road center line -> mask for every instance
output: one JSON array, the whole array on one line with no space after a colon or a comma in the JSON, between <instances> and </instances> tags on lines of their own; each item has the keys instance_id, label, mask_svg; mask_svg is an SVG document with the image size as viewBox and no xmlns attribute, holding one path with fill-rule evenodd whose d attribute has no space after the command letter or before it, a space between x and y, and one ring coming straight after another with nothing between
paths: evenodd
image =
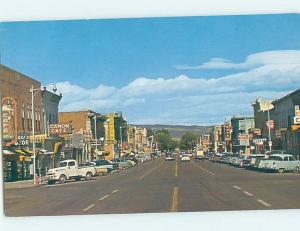
<instances>
[{"instance_id":1,"label":"road center line","mask_svg":"<svg viewBox=\"0 0 300 231\"><path fill-rule=\"evenodd\" d=\"M237 186L232 186L235 188L239 190L241 190L241 188Z\"/></svg>"},{"instance_id":2,"label":"road center line","mask_svg":"<svg viewBox=\"0 0 300 231\"><path fill-rule=\"evenodd\" d=\"M252 197L254 195L252 194L247 191L243 191L243 193L247 195Z\"/></svg>"},{"instance_id":3,"label":"road center line","mask_svg":"<svg viewBox=\"0 0 300 231\"><path fill-rule=\"evenodd\" d=\"M92 204L87 207L88 208L83 209L83 211L86 211L94 207L95 205L96 204Z\"/></svg>"},{"instance_id":4,"label":"road center line","mask_svg":"<svg viewBox=\"0 0 300 231\"><path fill-rule=\"evenodd\" d=\"M207 173L212 174L210 175L214 175L216 174L198 165L194 162L192 162L194 165Z\"/></svg>"},{"instance_id":5,"label":"road center line","mask_svg":"<svg viewBox=\"0 0 300 231\"><path fill-rule=\"evenodd\" d=\"M270 207L271 205L264 201L259 199L257 199L257 201L267 207Z\"/></svg>"},{"instance_id":6,"label":"road center line","mask_svg":"<svg viewBox=\"0 0 300 231\"><path fill-rule=\"evenodd\" d=\"M109 195L106 195L102 197L99 199L101 201L109 197Z\"/></svg>"},{"instance_id":7,"label":"road center line","mask_svg":"<svg viewBox=\"0 0 300 231\"><path fill-rule=\"evenodd\" d=\"M175 177L178 177L178 161L176 159L175 172Z\"/></svg>"},{"instance_id":8,"label":"road center line","mask_svg":"<svg viewBox=\"0 0 300 231\"><path fill-rule=\"evenodd\" d=\"M115 189L117 190L112 191L112 195L113 194L119 191L119 189Z\"/></svg>"},{"instance_id":9,"label":"road center line","mask_svg":"<svg viewBox=\"0 0 300 231\"><path fill-rule=\"evenodd\" d=\"M171 212L177 212L178 210L178 187L176 187L178 186L174 187L173 191L172 200L172 205Z\"/></svg>"}]
</instances>

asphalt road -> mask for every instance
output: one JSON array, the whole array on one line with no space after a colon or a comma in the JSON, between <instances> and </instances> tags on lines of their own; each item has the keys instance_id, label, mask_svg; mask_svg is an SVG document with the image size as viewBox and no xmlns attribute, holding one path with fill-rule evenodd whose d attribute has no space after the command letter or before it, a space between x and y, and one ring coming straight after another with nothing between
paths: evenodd
<instances>
[{"instance_id":1,"label":"asphalt road","mask_svg":"<svg viewBox=\"0 0 300 231\"><path fill-rule=\"evenodd\" d=\"M267 209L300 209L300 174L283 174L265 173L247 170L208 161L199 161L193 160L189 162L167 161L161 158L140 165L115 174L99 177L90 181L70 182L65 184L45 185L40 187L17 189L4 189L4 197L5 215L10 216L75 215L84 214L141 213L166 212L221 211Z\"/></svg>"}]
</instances>

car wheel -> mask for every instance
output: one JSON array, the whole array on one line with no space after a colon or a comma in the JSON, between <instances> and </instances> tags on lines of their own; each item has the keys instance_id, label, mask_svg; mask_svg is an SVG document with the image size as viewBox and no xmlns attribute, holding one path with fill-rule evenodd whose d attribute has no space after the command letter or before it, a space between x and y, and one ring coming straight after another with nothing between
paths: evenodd
<instances>
[{"instance_id":1,"label":"car wheel","mask_svg":"<svg viewBox=\"0 0 300 231\"><path fill-rule=\"evenodd\" d=\"M93 173L89 172L87 173L86 174L85 180L86 179L87 180L91 180L92 178L92 174Z\"/></svg>"},{"instance_id":2,"label":"car wheel","mask_svg":"<svg viewBox=\"0 0 300 231\"><path fill-rule=\"evenodd\" d=\"M295 173L299 173L300 171L300 169L298 165L293 171Z\"/></svg>"},{"instance_id":3,"label":"car wheel","mask_svg":"<svg viewBox=\"0 0 300 231\"><path fill-rule=\"evenodd\" d=\"M283 168L281 168L277 171L280 173L284 173L285 169Z\"/></svg>"},{"instance_id":4,"label":"car wheel","mask_svg":"<svg viewBox=\"0 0 300 231\"><path fill-rule=\"evenodd\" d=\"M66 182L67 178L65 175L61 175L59 178L59 183L61 183L61 184Z\"/></svg>"}]
</instances>

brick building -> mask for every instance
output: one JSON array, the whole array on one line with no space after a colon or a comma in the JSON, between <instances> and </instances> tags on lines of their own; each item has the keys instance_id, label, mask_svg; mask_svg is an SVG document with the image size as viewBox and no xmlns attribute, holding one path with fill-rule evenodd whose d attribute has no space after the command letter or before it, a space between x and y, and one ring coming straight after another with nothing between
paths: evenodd
<instances>
[{"instance_id":1,"label":"brick building","mask_svg":"<svg viewBox=\"0 0 300 231\"><path fill-rule=\"evenodd\" d=\"M2 97L3 135L5 151L3 156L4 176L4 181L12 181L30 178L33 175L29 168L32 164L31 152L30 150L32 145L31 142L30 137L32 130L32 105L30 88L39 89L41 88L41 83L27 76L0 64L0 89ZM35 93L34 101L35 121L35 130L37 137L44 133L42 104L41 99L41 91L37 90Z\"/></svg>"},{"instance_id":2,"label":"brick building","mask_svg":"<svg viewBox=\"0 0 300 231\"><path fill-rule=\"evenodd\" d=\"M0 88L2 95L3 100L8 97L14 99L16 103L16 109L17 109L15 114L16 118L16 124L18 134L25 133L32 132L31 115L31 110L32 112L31 103L31 94L30 89L32 86L36 89L41 89L41 84L40 82L0 64ZM36 134L42 134L44 130L43 125L43 116L41 96L41 91L36 91L34 99L35 111L35 125Z\"/></svg>"}]
</instances>

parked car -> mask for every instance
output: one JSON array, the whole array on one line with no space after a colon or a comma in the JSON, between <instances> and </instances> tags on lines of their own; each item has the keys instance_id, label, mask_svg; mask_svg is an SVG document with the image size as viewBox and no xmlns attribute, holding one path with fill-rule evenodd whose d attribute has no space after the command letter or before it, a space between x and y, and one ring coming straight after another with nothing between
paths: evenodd
<instances>
[{"instance_id":1,"label":"parked car","mask_svg":"<svg viewBox=\"0 0 300 231\"><path fill-rule=\"evenodd\" d=\"M259 165L260 161L266 159L264 154L251 154L248 159L247 158L244 162L244 167L250 169L257 169Z\"/></svg>"},{"instance_id":2,"label":"parked car","mask_svg":"<svg viewBox=\"0 0 300 231\"><path fill-rule=\"evenodd\" d=\"M260 161L259 165L259 169L276 171L280 173L291 171L299 172L300 166L300 161L295 159L296 158L292 155L288 154L272 154L268 159L262 160Z\"/></svg>"},{"instance_id":3,"label":"parked car","mask_svg":"<svg viewBox=\"0 0 300 231\"><path fill-rule=\"evenodd\" d=\"M230 154L228 163L232 165L237 165L238 161L239 161L240 155L238 154Z\"/></svg>"},{"instance_id":4,"label":"parked car","mask_svg":"<svg viewBox=\"0 0 300 231\"><path fill-rule=\"evenodd\" d=\"M130 167L130 164L127 162L119 158L116 158L112 160L112 163L117 165L118 170L122 170L126 169Z\"/></svg>"},{"instance_id":5,"label":"parked car","mask_svg":"<svg viewBox=\"0 0 300 231\"><path fill-rule=\"evenodd\" d=\"M241 155L238 160L237 166L241 168L247 168L245 167L250 166L251 160L251 154L249 155Z\"/></svg>"},{"instance_id":6,"label":"parked car","mask_svg":"<svg viewBox=\"0 0 300 231\"><path fill-rule=\"evenodd\" d=\"M223 153L222 152L221 157L219 161L221 163L229 163L230 159L230 153Z\"/></svg>"},{"instance_id":7,"label":"parked car","mask_svg":"<svg viewBox=\"0 0 300 231\"><path fill-rule=\"evenodd\" d=\"M222 156L220 153L215 154L212 158L211 156L211 161L214 162L219 162Z\"/></svg>"},{"instance_id":8,"label":"parked car","mask_svg":"<svg viewBox=\"0 0 300 231\"><path fill-rule=\"evenodd\" d=\"M60 183L64 183L68 180L73 180L71 179L80 180L83 178L87 180L91 180L93 176L97 175L96 174L96 171L94 167L95 166L79 166L76 161L77 160L64 160L59 163L59 167L57 168L53 168L48 170L46 177L48 182L48 184L53 184L58 181Z\"/></svg>"},{"instance_id":9,"label":"parked car","mask_svg":"<svg viewBox=\"0 0 300 231\"><path fill-rule=\"evenodd\" d=\"M114 170L116 170L117 166L118 165L114 165L111 161L107 160L98 160L94 162L95 167L97 175L108 173L110 173Z\"/></svg>"}]
</instances>

